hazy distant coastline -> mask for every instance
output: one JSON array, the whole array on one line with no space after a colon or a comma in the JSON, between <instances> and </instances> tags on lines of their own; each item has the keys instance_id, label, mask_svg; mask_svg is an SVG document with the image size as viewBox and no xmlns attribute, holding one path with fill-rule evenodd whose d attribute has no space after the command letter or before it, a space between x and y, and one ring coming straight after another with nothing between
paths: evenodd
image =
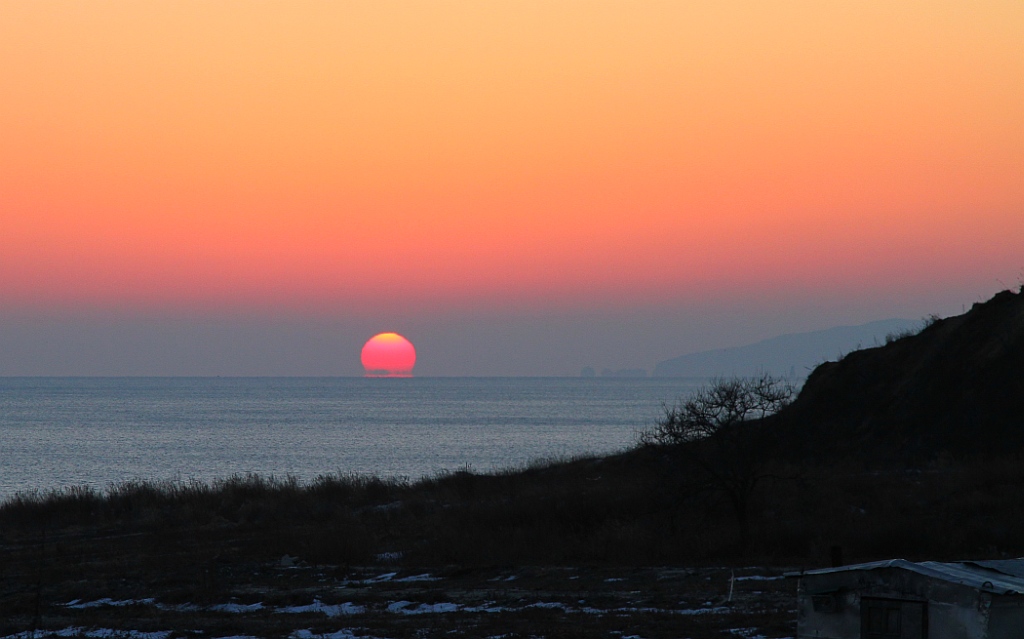
<instances>
[{"instance_id":1,"label":"hazy distant coastline","mask_svg":"<svg viewBox=\"0 0 1024 639\"><path fill-rule=\"evenodd\" d=\"M842 326L816 331L783 335L743 346L696 352L661 361L654 367L654 377L737 376L748 376L766 373L797 379L804 379L815 366L825 361L835 360L854 350L883 345L888 335L894 335L919 327L921 320L889 319L854 326Z\"/></svg>"}]
</instances>

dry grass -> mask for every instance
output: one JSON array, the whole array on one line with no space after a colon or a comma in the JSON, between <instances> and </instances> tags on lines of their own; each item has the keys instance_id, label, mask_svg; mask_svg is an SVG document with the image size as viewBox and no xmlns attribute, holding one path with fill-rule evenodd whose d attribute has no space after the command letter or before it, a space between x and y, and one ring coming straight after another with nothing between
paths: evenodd
<instances>
[{"instance_id":1,"label":"dry grass","mask_svg":"<svg viewBox=\"0 0 1024 639\"><path fill-rule=\"evenodd\" d=\"M848 562L884 558L951 559L1024 555L1024 466L1018 458L949 460L919 469L793 466L778 469L789 479L765 483L756 493L752 511L753 543L745 556L737 554L735 517L722 493L702 489L701 479L664 448L642 448L618 456L555 461L488 476L461 470L416 482L348 476L327 476L305 485L290 478L236 477L215 483L128 483L103 492L77 488L19 496L0 504L0 621L0 635L63 624L167 630L195 617L194 629L275 637L289 628L339 628L339 620L263 613L244 617L200 610L187 614L144 606L110 607L71 612L62 605L72 600L155 598L164 605L193 604L202 608L230 601L292 603L357 601L370 607L358 622L380 636L412 636L426 618L389 614L381 606L399 596L420 603L502 601L515 610L502 613L460 613L430 618L430 626L453 632L557 636L614 636L611 632L668 637L685 625L687 637L716 636L714 628L758 627L784 637L786 606L777 602L761 613L748 610L735 620L724 614L685 621L670 613L585 615L523 605L549 594L566 603L603 596L598 578L554 586L540 580L491 583L489 579L539 565L545 572L570 569L592 575L637 574L638 582L600 604L610 610L664 589L655 574L665 566L686 567L686 575L710 565L824 566L831 545L843 546ZM356 589L338 584L372 565L374 571L443 572L444 582L409 585L403 595L379 586ZM675 582L672 597L654 607L681 608L722 594L721 572L710 581ZM296 557L302 569L282 570L282 556ZM689 587L703 594L690 600L679 595Z\"/></svg>"}]
</instances>

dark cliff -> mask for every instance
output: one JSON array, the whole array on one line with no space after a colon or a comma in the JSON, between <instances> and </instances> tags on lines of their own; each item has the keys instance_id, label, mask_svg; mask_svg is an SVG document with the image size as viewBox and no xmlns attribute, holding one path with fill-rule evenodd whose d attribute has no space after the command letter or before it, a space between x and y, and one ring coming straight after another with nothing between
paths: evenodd
<instances>
[{"instance_id":1,"label":"dark cliff","mask_svg":"<svg viewBox=\"0 0 1024 639\"><path fill-rule=\"evenodd\" d=\"M839 361L822 364L810 374L796 401L779 416L796 434L797 446L810 455L838 455L892 461L920 462L946 455L994 454L1024 450L1024 293L1004 291L960 316L936 320L918 333L898 339L884 346L852 352Z\"/></svg>"}]
</instances>

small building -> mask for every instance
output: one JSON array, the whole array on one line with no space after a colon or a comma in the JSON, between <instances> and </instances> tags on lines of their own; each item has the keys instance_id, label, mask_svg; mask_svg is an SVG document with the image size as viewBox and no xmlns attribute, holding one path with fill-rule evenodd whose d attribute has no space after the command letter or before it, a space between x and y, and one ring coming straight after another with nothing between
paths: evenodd
<instances>
[{"instance_id":1,"label":"small building","mask_svg":"<svg viewBox=\"0 0 1024 639\"><path fill-rule=\"evenodd\" d=\"M1024 639L1024 559L986 561L940 562L914 562L896 559L885 561L792 573L786 576L798 579L797 639Z\"/></svg>"}]
</instances>

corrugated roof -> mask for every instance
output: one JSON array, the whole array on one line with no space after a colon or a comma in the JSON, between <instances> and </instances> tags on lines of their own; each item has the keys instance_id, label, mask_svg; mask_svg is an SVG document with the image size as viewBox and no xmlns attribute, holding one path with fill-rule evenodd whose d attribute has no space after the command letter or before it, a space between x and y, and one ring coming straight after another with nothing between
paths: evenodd
<instances>
[{"instance_id":1,"label":"corrugated roof","mask_svg":"<svg viewBox=\"0 0 1024 639\"><path fill-rule=\"evenodd\" d=\"M881 569L888 568L906 570L932 578L963 585L994 594L1024 594L1024 558L1011 560L943 562L922 562L916 563L901 559L897 559L831 568L811 570L800 573L786 573L788 577Z\"/></svg>"},{"instance_id":2,"label":"corrugated roof","mask_svg":"<svg viewBox=\"0 0 1024 639\"><path fill-rule=\"evenodd\" d=\"M984 560L959 562L966 564L973 564L989 570L994 570L1003 574L1015 577L1024 578L1024 558L1019 559L999 560Z\"/></svg>"}]
</instances>

